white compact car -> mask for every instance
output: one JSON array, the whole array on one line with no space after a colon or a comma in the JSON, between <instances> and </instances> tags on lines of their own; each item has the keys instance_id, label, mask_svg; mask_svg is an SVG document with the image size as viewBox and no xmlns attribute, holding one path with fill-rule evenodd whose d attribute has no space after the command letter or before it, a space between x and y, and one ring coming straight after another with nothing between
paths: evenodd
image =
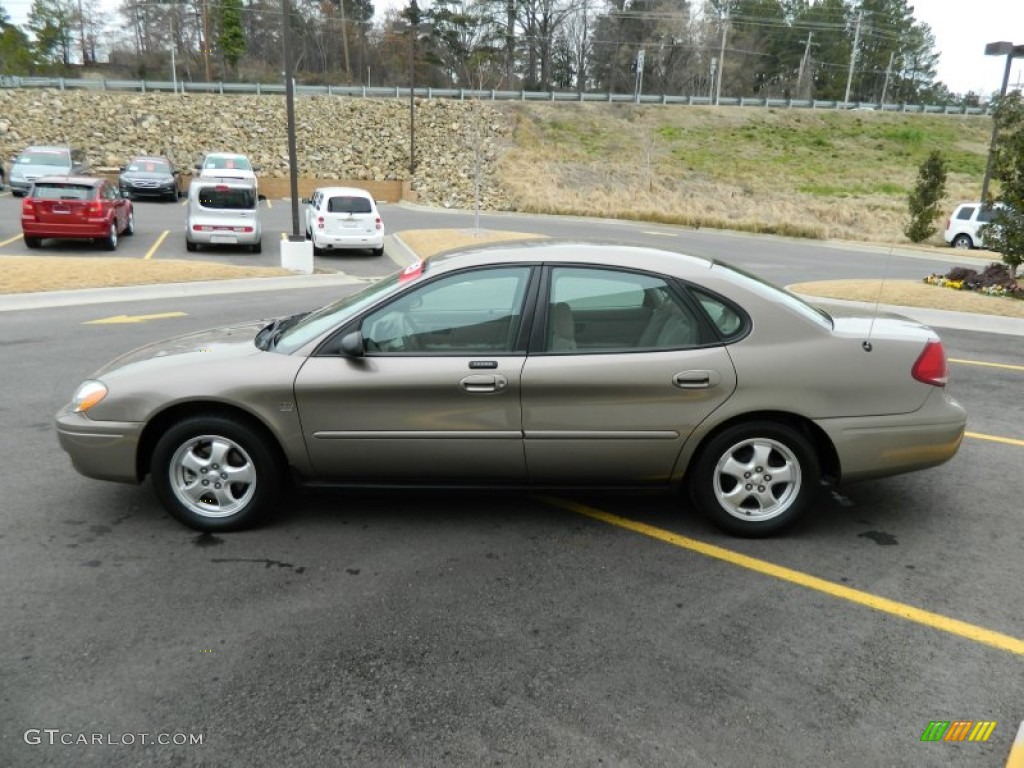
<instances>
[{"instance_id":1,"label":"white compact car","mask_svg":"<svg viewBox=\"0 0 1024 768\"><path fill-rule=\"evenodd\" d=\"M247 246L252 253L259 253L262 249L262 233L257 192L251 182L232 179L199 177L190 183L185 229L187 251L196 251L201 246Z\"/></svg>"},{"instance_id":2,"label":"white compact car","mask_svg":"<svg viewBox=\"0 0 1024 768\"><path fill-rule=\"evenodd\" d=\"M314 255L322 255L326 251L349 250L370 250L376 256L382 256L385 232L382 220L372 195L363 189L347 187L323 187L315 190L311 198L302 200L307 204L305 215L306 238L312 241Z\"/></svg>"},{"instance_id":3,"label":"white compact car","mask_svg":"<svg viewBox=\"0 0 1024 768\"><path fill-rule=\"evenodd\" d=\"M984 205L980 203L960 203L947 221L944 237L945 242L955 248L965 249L982 248L986 247L979 229L993 220L998 205Z\"/></svg>"}]
</instances>

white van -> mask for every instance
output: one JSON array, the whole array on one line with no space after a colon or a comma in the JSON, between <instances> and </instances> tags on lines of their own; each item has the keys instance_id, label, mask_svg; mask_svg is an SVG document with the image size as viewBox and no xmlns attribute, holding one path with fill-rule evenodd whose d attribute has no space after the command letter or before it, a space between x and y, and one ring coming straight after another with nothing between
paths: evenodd
<instances>
[{"instance_id":1,"label":"white van","mask_svg":"<svg viewBox=\"0 0 1024 768\"><path fill-rule=\"evenodd\" d=\"M192 180L189 189L186 220L186 246L188 251L197 251L200 245L206 246L215 245L247 246L252 253L260 253L262 249L262 231L259 210L259 197L255 186L250 182L231 179L198 177Z\"/></svg>"}]
</instances>

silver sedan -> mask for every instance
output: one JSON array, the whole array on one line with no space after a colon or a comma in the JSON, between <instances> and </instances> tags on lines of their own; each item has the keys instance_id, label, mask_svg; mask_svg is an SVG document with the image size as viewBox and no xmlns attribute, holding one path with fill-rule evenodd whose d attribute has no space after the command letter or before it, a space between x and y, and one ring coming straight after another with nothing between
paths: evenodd
<instances>
[{"instance_id":1,"label":"silver sedan","mask_svg":"<svg viewBox=\"0 0 1024 768\"><path fill-rule=\"evenodd\" d=\"M739 535L766 535L784 529L809 510L823 480L841 483L919 470L946 462L959 450L966 412L945 390L947 372L944 348L933 330L903 317L830 315L769 284L721 263L653 249L607 244L534 242L460 252L427 260L313 312L183 336L153 344L116 359L82 384L56 418L58 437L76 469L87 477L135 483L150 475L157 495L172 516L200 531L243 528L271 509L287 484L564 488L656 488L687 491L692 502L722 528Z\"/></svg>"}]
</instances>

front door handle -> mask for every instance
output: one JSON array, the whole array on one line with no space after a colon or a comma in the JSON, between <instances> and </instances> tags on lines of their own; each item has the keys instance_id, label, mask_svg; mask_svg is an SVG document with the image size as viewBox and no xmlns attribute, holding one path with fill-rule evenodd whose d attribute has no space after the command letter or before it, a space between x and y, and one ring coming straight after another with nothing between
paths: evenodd
<instances>
[{"instance_id":1,"label":"front door handle","mask_svg":"<svg viewBox=\"0 0 1024 768\"><path fill-rule=\"evenodd\" d=\"M690 370L675 374L672 379L674 386L684 389L704 389L713 387L718 385L720 381L720 376L717 371L705 370Z\"/></svg>"},{"instance_id":2,"label":"front door handle","mask_svg":"<svg viewBox=\"0 0 1024 768\"><path fill-rule=\"evenodd\" d=\"M465 391L471 393L493 393L503 391L507 386L507 380L505 376L494 374L477 374L465 377L460 382L460 387Z\"/></svg>"}]
</instances>

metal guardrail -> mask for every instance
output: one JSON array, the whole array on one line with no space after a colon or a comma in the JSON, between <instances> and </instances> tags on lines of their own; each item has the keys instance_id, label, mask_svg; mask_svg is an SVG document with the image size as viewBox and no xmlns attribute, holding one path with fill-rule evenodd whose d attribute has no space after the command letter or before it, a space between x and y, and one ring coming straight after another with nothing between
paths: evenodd
<instances>
[{"instance_id":1,"label":"metal guardrail","mask_svg":"<svg viewBox=\"0 0 1024 768\"><path fill-rule=\"evenodd\" d=\"M51 88L66 90L239 94L284 95L285 84L168 81L58 78L0 75L0 88ZM415 88L414 97L430 99L517 101L635 103L663 105L709 106L715 104L711 97L643 94L638 98L632 94L552 91L547 92L457 89ZM732 97L718 99L718 105L725 106L880 111L889 112L963 115L984 115L990 112L989 107L973 107L810 100ZM296 85L296 96L331 96L365 98L409 98L410 89L406 87L307 85Z\"/></svg>"}]
</instances>

